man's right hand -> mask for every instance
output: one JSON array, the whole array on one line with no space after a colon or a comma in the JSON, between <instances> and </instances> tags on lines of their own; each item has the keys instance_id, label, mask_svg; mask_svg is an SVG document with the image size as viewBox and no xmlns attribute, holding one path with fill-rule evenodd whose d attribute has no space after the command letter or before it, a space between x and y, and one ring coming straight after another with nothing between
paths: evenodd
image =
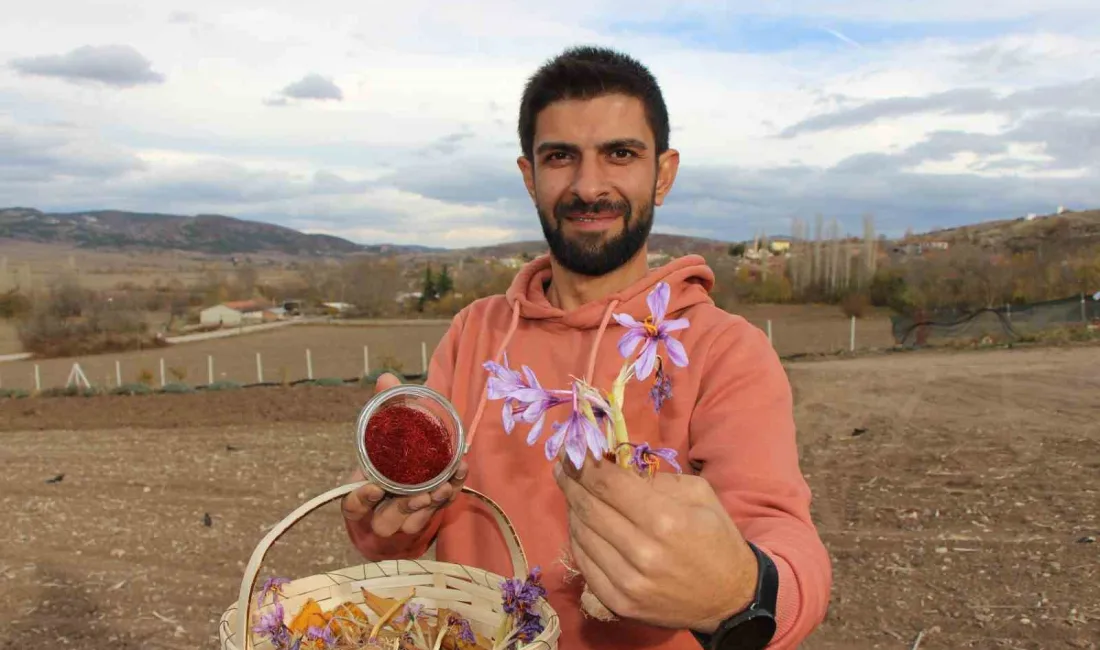
<instances>
[{"instance_id":1,"label":"man's right hand","mask_svg":"<svg viewBox=\"0 0 1100 650\"><path fill-rule=\"evenodd\" d=\"M387 495L382 487L372 484L366 485L346 496L342 503L343 516L350 522L358 524L368 517L372 533L383 538L391 537L399 532L414 535L420 532L425 528L436 512L453 502L461 491L466 479L468 467L465 460L461 460L450 480L431 492L412 496ZM399 380L392 374L387 373L380 376L376 384L376 391L381 392L399 384ZM366 478L358 467L352 474L350 482L360 482Z\"/></svg>"}]
</instances>

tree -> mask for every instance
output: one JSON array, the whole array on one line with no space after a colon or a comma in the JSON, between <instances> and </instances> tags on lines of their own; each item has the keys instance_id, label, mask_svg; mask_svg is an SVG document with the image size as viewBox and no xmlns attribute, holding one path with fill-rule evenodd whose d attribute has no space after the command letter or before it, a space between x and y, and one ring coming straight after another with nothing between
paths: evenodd
<instances>
[{"instance_id":1,"label":"tree","mask_svg":"<svg viewBox=\"0 0 1100 650\"><path fill-rule=\"evenodd\" d=\"M436 299L446 295L454 290L454 282L449 274L447 265L444 264L439 275L435 278L435 284L434 288L436 293Z\"/></svg>"},{"instance_id":2,"label":"tree","mask_svg":"<svg viewBox=\"0 0 1100 650\"><path fill-rule=\"evenodd\" d=\"M422 286L420 298L418 302L418 311L423 312L425 304L434 301L438 299L438 291L436 283L433 276L430 264L426 268L425 275Z\"/></svg>"}]
</instances>

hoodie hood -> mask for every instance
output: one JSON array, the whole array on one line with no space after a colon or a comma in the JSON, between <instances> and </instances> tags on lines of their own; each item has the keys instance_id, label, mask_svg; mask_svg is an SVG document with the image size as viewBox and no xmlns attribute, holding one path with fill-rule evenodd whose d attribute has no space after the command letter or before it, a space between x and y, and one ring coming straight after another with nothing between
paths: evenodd
<instances>
[{"instance_id":1,"label":"hoodie hood","mask_svg":"<svg viewBox=\"0 0 1100 650\"><path fill-rule=\"evenodd\" d=\"M702 303L713 304L709 294L714 285L714 274L700 255L689 255L675 259L667 264L650 270L647 275L620 291L570 311L553 306L545 293L551 277L550 256L545 254L522 267L505 294L509 307L521 319L551 321L572 329L599 329L609 316L609 306L617 313L624 313L642 321L650 314L646 298L656 284L663 281L670 285L669 317L689 307Z\"/></svg>"}]
</instances>

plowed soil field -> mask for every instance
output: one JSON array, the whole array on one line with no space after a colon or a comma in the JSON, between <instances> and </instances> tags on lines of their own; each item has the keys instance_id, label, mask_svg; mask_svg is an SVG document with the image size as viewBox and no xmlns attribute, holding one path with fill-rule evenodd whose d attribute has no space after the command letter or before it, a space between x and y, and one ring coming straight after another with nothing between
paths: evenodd
<instances>
[{"instance_id":1,"label":"plowed soil field","mask_svg":"<svg viewBox=\"0 0 1100 650\"><path fill-rule=\"evenodd\" d=\"M909 648L921 634L920 648L1098 648L1100 628L1100 347L960 352L924 352L790 363L803 465L815 494L814 514L834 561L835 581L828 620L804 647L814 649ZM0 403L0 648L216 648L218 616L234 601L246 560L265 531L303 501L343 481L354 462L352 424L369 388L300 386L143 397L33 398ZM281 539L265 561L266 572L301 576L358 562L346 539L335 503L307 518Z\"/></svg>"}]
</instances>

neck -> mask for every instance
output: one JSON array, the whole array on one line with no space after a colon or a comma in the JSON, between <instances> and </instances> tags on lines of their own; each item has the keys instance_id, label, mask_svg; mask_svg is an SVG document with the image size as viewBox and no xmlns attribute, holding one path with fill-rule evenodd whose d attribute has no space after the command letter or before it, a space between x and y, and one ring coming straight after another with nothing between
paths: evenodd
<instances>
[{"instance_id":1,"label":"neck","mask_svg":"<svg viewBox=\"0 0 1100 650\"><path fill-rule=\"evenodd\" d=\"M644 245L626 264L603 276L591 277L577 274L563 267L552 257L550 261L551 267L551 283L547 293L548 300L553 306L566 311L571 311L587 303L600 300L622 290L641 279L648 273L647 249Z\"/></svg>"}]
</instances>

